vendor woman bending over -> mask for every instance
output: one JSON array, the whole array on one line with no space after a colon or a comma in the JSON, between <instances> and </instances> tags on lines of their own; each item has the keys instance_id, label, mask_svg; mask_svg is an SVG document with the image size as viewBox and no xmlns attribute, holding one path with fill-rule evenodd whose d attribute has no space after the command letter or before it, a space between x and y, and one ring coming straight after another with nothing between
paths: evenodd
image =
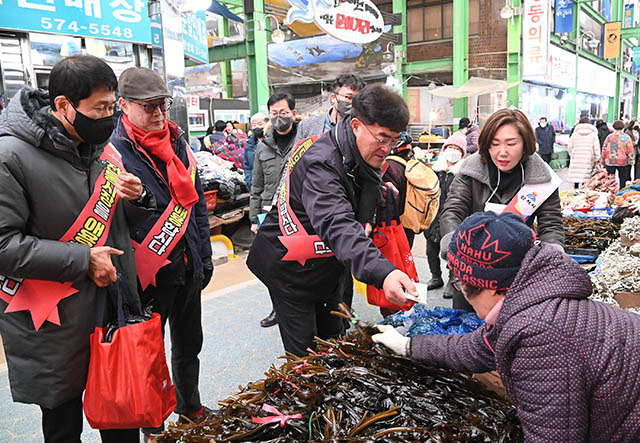
<instances>
[{"instance_id":1,"label":"vendor woman bending over","mask_svg":"<svg viewBox=\"0 0 640 443\"><path fill-rule=\"evenodd\" d=\"M456 278L455 283L486 325L471 333L460 335L419 335L410 339L401 335L389 326L378 326L384 332L373 336L373 340L384 344L395 352L437 366L478 373L497 370L505 386L508 397L515 404L527 442L640 442L640 315L588 299L592 291L590 279L584 270L565 254L545 243L537 244L535 234L518 215L507 213L498 216L491 212L474 214L463 222L453 236L448 249L448 263Z\"/></svg>"},{"instance_id":2,"label":"vendor woman bending over","mask_svg":"<svg viewBox=\"0 0 640 443\"><path fill-rule=\"evenodd\" d=\"M513 109L502 109L491 115L483 126L478 142L479 148L478 153L467 157L462 164L452 184L440 218L441 248L446 249L452 234L464 219L473 213L487 211L501 212L515 199L522 204L528 202L532 203L531 214L526 223L531 227L536 221L538 237L542 241L557 245L558 250L564 245L564 236L559 195L557 189L557 180L553 192L544 193L553 182L554 173L536 153L536 137L528 119L521 111ZM446 293L453 296L453 308L472 310L462 295L449 284ZM519 197L531 197L525 200L518 200ZM522 195L517 195L522 190Z\"/></svg>"}]
</instances>

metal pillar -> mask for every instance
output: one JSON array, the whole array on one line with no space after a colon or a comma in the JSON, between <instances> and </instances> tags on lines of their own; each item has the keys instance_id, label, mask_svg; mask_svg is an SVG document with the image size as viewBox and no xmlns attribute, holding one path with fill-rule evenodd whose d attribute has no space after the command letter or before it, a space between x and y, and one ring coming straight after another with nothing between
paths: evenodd
<instances>
[{"instance_id":1,"label":"metal pillar","mask_svg":"<svg viewBox=\"0 0 640 443\"><path fill-rule=\"evenodd\" d=\"M407 81L405 81L404 75L406 60L407 45L406 24L406 0L393 0L392 6L394 14L401 14L403 24L394 26L393 29L394 34L401 34L403 42L395 44L395 63L397 67L397 71L393 76L401 82L396 87L397 92L402 95L405 100L407 99Z\"/></svg>"},{"instance_id":2,"label":"metal pillar","mask_svg":"<svg viewBox=\"0 0 640 443\"><path fill-rule=\"evenodd\" d=\"M267 47L268 39L267 34L268 24L265 23L264 0L246 0L251 3L254 11L248 12L245 4L246 27L247 63L250 109L252 114L258 112L267 112L267 102L270 94L268 72Z\"/></svg>"},{"instance_id":3,"label":"metal pillar","mask_svg":"<svg viewBox=\"0 0 640 443\"><path fill-rule=\"evenodd\" d=\"M232 74L231 67L231 61L230 60L220 62L221 74L222 98L227 99L233 98ZM229 26L229 22L227 18L220 17L221 21L219 31L220 37L227 37L230 35Z\"/></svg>"},{"instance_id":4,"label":"metal pillar","mask_svg":"<svg viewBox=\"0 0 640 443\"><path fill-rule=\"evenodd\" d=\"M507 82L518 82L518 84L507 91L507 95L508 105L519 107L520 103L522 75L521 68L521 53L522 20L521 15L515 15L508 20L507 35ZM515 0L511 3L514 8L523 6L521 0Z\"/></svg>"},{"instance_id":5,"label":"metal pillar","mask_svg":"<svg viewBox=\"0 0 640 443\"><path fill-rule=\"evenodd\" d=\"M621 55L624 45L621 40L620 45L620 50L617 57L613 62L616 67L616 83L615 96L612 104L610 99L609 114L614 114L615 116L614 120L619 118L620 112L620 93L622 85L622 72ZM612 0L611 9L612 7L612 21L621 21L623 17L624 5L624 1L618 0Z\"/></svg>"},{"instance_id":6,"label":"metal pillar","mask_svg":"<svg viewBox=\"0 0 640 443\"><path fill-rule=\"evenodd\" d=\"M573 127L577 120L577 88L578 70L577 68L579 56L578 48L580 44L579 42L574 46L575 54L576 74L573 87L569 89L569 97L567 101L566 115L567 125ZM579 2L574 2L573 19L573 30L570 35L570 40L575 43L579 37L579 26L580 4Z\"/></svg>"},{"instance_id":7,"label":"metal pillar","mask_svg":"<svg viewBox=\"0 0 640 443\"><path fill-rule=\"evenodd\" d=\"M468 79L468 60L469 48L468 44L469 38L469 0L453 0L453 86L456 87L462 86ZM453 113L456 130L458 120L463 117L467 117L468 111L468 98L459 98L454 100Z\"/></svg>"}]
</instances>

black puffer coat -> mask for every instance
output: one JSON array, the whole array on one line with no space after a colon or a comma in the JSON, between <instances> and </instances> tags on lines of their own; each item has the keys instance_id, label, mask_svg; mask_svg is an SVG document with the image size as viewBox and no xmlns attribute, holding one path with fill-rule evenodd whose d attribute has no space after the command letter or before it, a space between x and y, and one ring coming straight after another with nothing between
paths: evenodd
<instances>
[{"instance_id":1,"label":"black puffer coat","mask_svg":"<svg viewBox=\"0 0 640 443\"><path fill-rule=\"evenodd\" d=\"M107 290L97 287L89 277L90 248L85 245L58 241L78 217L93 191L93 185L105 166L99 159L103 147L83 144L76 147L50 112L47 92L26 87L18 92L0 118L0 251L0 274L17 278L70 282L78 292L60 301L58 305L61 327L46 321L36 333L30 314L25 311L5 313L6 303L0 300L0 331L7 359L13 401L38 404L46 408L53 408L83 393L89 362L89 336L96 326L97 305L102 302ZM111 256L117 271L123 275L134 293L137 287L134 257L128 229L152 213L153 208L144 209L122 200L116 209L106 245L125 251L123 256Z\"/></svg>"}]
</instances>

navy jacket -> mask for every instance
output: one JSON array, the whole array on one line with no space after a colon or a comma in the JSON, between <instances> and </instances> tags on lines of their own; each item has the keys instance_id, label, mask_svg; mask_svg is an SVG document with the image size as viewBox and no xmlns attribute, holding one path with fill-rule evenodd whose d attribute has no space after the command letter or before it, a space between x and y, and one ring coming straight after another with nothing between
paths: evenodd
<instances>
[{"instance_id":1,"label":"navy jacket","mask_svg":"<svg viewBox=\"0 0 640 443\"><path fill-rule=\"evenodd\" d=\"M255 153L259 141L254 133L248 139L245 145L244 152L244 173L245 181L250 191L252 182L253 169Z\"/></svg>"},{"instance_id":2,"label":"navy jacket","mask_svg":"<svg viewBox=\"0 0 640 443\"><path fill-rule=\"evenodd\" d=\"M195 186L200 198L199 202L193 206L186 232L170 254L169 259L171 263L161 268L156 277L157 286L170 285L182 285L189 281L189 276L195 280L203 280L202 259L211 257L212 253L210 241L210 228L207 209L201 182L197 173ZM156 171L145 156L140 153L128 136L120 118L111 138L111 142L120 153L126 170L140 178L143 184L152 191L156 199L157 207L153 215L131 233L133 240L139 243L143 240L165 210L171 200L170 192L166 184L166 165L158 159L154 158L154 162L161 168L162 178ZM173 149L185 166L189 164L187 154L188 145L180 129ZM185 265L185 253L187 260Z\"/></svg>"},{"instance_id":3,"label":"navy jacket","mask_svg":"<svg viewBox=\"0 0 640 443\"><path fill-rule=\"evenodd\" d=\"M317 234L335 253L334 257L309 259L303 267L296 261L283 261L286 250L278 238L281 234L278 216L278 206L274 205L261 226L251 248L246 265L267 287L272 287L296 297L314 297L320 292L325 295L336 289L346 266L358 280L380 288L387 275L396 268L365 235L363 227L356 219L354 208L358 207L354 190L359 185L356 179L349 176L355 167L356 161L348 144L347 132L352 129L343 121L336 125L340 147L332 140L333 130L323 135L311 146L294 167L290 179L290 206L309 235Z\"/></svg>"},{"instance_id":4,"label":"navy jacket","mask_svg":"<svg viewBox=\"0 0 640 443\"><path fill-rule=\"evenodd\" d=\"M556 137L555 131L553 127L549 124L545 127L538 126L535 130L536 140L538 144L540 154L544 154L546 155L554 153L554 145Z\"/></svg>"}]
</instances>

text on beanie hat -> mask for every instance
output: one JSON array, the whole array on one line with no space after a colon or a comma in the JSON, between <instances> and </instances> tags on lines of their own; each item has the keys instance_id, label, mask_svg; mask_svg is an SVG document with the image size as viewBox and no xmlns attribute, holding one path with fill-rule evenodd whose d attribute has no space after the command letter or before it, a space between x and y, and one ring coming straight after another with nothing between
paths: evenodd
<instances>
[{"instance_id":1,"label":"text on beanie hat","mask_svg":"<svg viewBox=\"0 0 640 443\"><path fill-rule=\"evenodd\" d=\"M519 270L524 257L535 241L536 237L534 231L526 225L521 217L512 213L505 213L498 215L492 212L474 214L464 220L453 236L448 249L447 257L449 267L460 281L470 286L484 289L503 290L508 289Z\"/></svg>"}]
</instances>

